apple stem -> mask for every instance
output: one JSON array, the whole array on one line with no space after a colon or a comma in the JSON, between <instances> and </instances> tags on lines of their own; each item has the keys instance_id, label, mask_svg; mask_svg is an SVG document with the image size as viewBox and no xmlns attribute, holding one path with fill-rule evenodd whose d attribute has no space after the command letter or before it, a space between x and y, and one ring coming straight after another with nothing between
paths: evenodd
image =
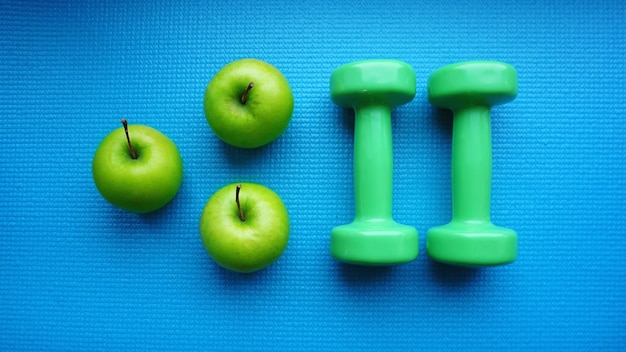
<instances>
[{"instance_id":1,"label":"apple stem","mask_svg":"<svg viewBox=\"0 0 626 352\"><path fill-rule=\"evenodd\" d=\"M254 87L254 83L252 82L251 81L242 95L240 100L242 104L246 104L249 92Z\"/></svg>"},{"instance_id":2,"label":"apple stem","mask_svg":"<svg viewBox=\"0 0 626 352\"><path fill-rule=\"evenodd\" d=\"M137 155L131 143L128 130L128 124L126 119L122 119L121 122L123 125L126 136L127 141L129 149L132 159L137 159Z\"/></svg>"},{"instance_id":3,"label":"apple stem","mask_svg":"<svg viewBox=\"0 0 626 352\"><path fill-rule=\"evenodd\" d=\"M239 217L242 222L245 222L245 217L243 213L239 198L239 194L242 187L241 183L240 185L239 183L236 188L236 196L235 198L239 213Z\"/></svg>"}]
</instances>

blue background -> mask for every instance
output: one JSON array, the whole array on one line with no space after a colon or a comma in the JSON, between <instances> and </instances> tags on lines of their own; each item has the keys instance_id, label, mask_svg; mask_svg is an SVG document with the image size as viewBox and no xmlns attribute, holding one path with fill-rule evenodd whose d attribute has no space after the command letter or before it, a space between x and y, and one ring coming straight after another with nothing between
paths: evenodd
<instances>
[{"instance_id":1,"label":"blue background","mask_svg":"<svg viewBox=\"0 0 626 352\"><path fill-rule=\"evenodd\" d=\"M0 1L0 195L0 350L152 350L290 350L379 351L383 350L482 351L590 350L623 351L626 345L626 160L626 67L625 4L620 1L296 1L252 1ZM452 267L432 262L425 253L426 230L449 221L451 114L431 107L426 98L426 79L436 69L449 63L478 59L501 60L517 67L520 93L515 101L493 109L493 173L492 220L519 232L519 259L511 265L477 270ZM420 257L411 263L386 269L339 264L329 256L330 229L352 220L352 115L329 100L329 74L341 64L374 57L404 60L417 70L417 95L412 102L394 110L394 219L415 226L420 234ZM290 211L292 230L288 249L269 269L250 275L231 273L212 263L199 240L199 214L210 195L225 184L239 181L260 182L279 193ZM114 208L102 199L91 180L91 161L97 145L123 118L160 129L179 146L185 165L184 182L176 199L160 212L138 216ZM214 136L204 117L202 103L207 82L224 64L247 56L271 62L283 72L294 89L295 109L288 130L272 144L256 150L242 150L225 145Z\"/></svg>"}]
</instances>

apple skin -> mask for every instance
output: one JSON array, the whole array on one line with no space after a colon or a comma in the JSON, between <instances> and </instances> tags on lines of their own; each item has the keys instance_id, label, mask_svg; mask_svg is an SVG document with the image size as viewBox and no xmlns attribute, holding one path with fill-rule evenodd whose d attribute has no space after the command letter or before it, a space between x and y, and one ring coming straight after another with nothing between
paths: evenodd
<instances>
[{"instance_id":1,"label":"apple skin","mask_svg":"<svg viewBox=\"0 0 626 352\"><path fill-rule=\"evenodd\" d=\"M166 136L157 130L146 125L129 125L128 129L132 145L137 154L137 160L131 157L125 133L122 127L116 129L106 136L96 150L92 164L92 171L94 182L98 190L107 201L120 208L131 212L140 213L152 212L166 205L177 193L182 182L183 172L182 158L175 144Z\"/></svg>"},{"instance_id":2,"label":"apple skin","mask_svg":"<svg viewBox=\"0 0 626 352\"><path fill-rule=\"evenodd\" d=\"M218 71L209 83L205 92L204 101L204 110L206 118L210 126L219 138L228 144L242 148L255 148L270 143L281 135L289 124L294 108L294 100L291 88L287 80L277 68L270 64L260 60L247 58L231 62ZM251 81L255 85L250 90L245 104L241 103L241 98Z\"/></svg>"},{"instance_id":3,"label":"apple skin","mask_svg":"<svg viewBox=\"0 0 626 352\"><path fill-rule=\"evenodd\" d=\"M245 217L245 221L240 221L238 208L235 199L236 189L238 184L234 183L226 186L214 193L205 205L200 221L200 230L201 238L206 250L216 263L225 268L233 271L245 273L257 271L270 265L280 257L286 248L290 229L288 213L283 201L276 193L265 186L253 183L240 183L241 189L239 196L241 207Z\"/></svg>"}]
</instances>

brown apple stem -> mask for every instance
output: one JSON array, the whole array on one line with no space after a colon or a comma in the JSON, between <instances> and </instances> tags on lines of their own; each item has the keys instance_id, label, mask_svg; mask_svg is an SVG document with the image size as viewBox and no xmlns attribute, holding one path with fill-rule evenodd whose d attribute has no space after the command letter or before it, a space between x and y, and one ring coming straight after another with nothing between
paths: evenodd
<instances>
[{"instance_id":1,"label":"brown apple stem","mask_svg":"<svg viewBox=\"0 0 626 352\"><path fill-rule=\"evenodd\" d=\"M128 130L128 124L126 119L122 119L121 122L123 125L126 136L127 141L129 149L132 159L137 159L137 155L131 143Z\"/></svg>"},{"instance_id":2,"label":"brown apple stem","mask_svg":"<svg viewBox=\"0 0 626 352\"><path fill-rule=\"evenodd\" d=\"M249 92L254 87L254 83L252 82L251 81L242 95L240 100L242 104L246 104Z\"/></svg>"},{"instance_id":3,"label":"brown apple stem","mask_svg":"<svg viewBox=\"0 0 626 352\"><path fill-rule=\"evenodd\" d=\"M239 217L242 222L245 222L245 217L243 213L239 198L239 194L242 187L241 183L240 185L239 183L236 188L236 202L238 209L239 213Z\"/></svg>"}]
</instances>

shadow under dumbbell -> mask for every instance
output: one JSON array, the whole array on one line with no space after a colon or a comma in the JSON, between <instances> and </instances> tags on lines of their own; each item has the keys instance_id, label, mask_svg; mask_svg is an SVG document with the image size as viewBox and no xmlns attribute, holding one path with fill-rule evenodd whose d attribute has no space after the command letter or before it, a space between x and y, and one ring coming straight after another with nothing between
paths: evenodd
<instances>
[{"instance_id":1,"label":"shadow under dumbbell","mask_svg":"<svg viewBox=\"0 0 626 352\"><path fill-rule=\"evenodd\" d=\"M430 272L435 280L436 281L441 284L448 287L456 287L460 288L471 284L480 278L482 271L479 267L467 267L453 266L437 262L432 260L428 260Z\"/></svg>"},{"instance_id":2,"label":"shadow under dumbbell","mask_svg":"<svg viewBox=\"0 0 626 352\"><path fill-rule=\"evenodd\" d=\"M345 109L335 106L335 116L340 115L343 127L342 130L352 138L354 134L355 118L355 113L353 109Z\"/></svg>"},{"instance_id":3,"label":"shadow under dumbbell","mask_svg":"<svg viewBox=\"0 0 626 352\"><path fill-rule=\"evenodd\" d=\"M429 109L429 116L431 116L434 125L435 125L439 128L441 133L445 134L450 140L452 136L453 122L453 114L450 110L438 109L431 106Z\"/></svg>"},{"instance_id":4,"label":"shadow under dumbbell","mask_svg":"<svg viewBox=\"0 0 626 352\"><path fill-rule=\"evenodd\" d=\"M348 283L356 286L365 285L369 283L379 283L388 279L392 276L393 266L366 266L343 263L338 262L339 268L344 279Z\"/></svg>"}]
</instances>

